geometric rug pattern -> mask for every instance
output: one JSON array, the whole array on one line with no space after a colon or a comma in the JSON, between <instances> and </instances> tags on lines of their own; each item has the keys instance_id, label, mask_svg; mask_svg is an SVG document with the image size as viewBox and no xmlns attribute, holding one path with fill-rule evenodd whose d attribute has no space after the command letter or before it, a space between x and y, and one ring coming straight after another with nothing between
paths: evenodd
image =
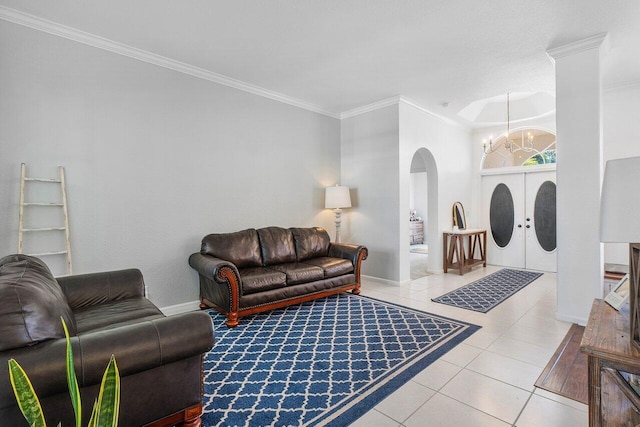
<instances>
[{"instance_id":1,"label":"geometric rug pattern","mask_svg":"<svg viewBox=\"0 0 640 427\"><path fill-rule=\"evenodd\" d=\"M502 269L496 272L448 293L436 298L433 298L432 301L457 307L480 312L486 313L511 296L535 280L540 277L543 273L511 269Z\"/></svg>"},{"instance_id":2,"label":"geometric rug pattern","mask_svg":"<svg viewBox=\"0 0 640 427\"><path fill-rule=\"evenodd\" d=\"M476 325L349 293L343 293L305 303L241 318L238 327L229 329L224 324L225 318L213 310L209 311L215 326L215 344L205 357L204 403L203 426L279 426L324 425L342 426L350 424L435 360L479 329Z\"/></svg>"}]
</instances>

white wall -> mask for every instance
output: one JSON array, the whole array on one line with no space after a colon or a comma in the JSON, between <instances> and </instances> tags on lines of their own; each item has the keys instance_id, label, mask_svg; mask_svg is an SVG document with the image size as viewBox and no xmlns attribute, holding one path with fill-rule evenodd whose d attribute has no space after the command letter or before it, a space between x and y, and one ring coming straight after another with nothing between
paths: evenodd
<instances>
[{"instance_id":1,"label":"white wall","mask_svg":"<svg viewBox=\"0 0 640 427\"><path fill-rule=\"evenodd\" d=\"M342 124L342 183L357 190L357 201L349 212L346 236L348 241L365 243L369 250L369 258L363 265L363 274L398 283L407 282L410 276L409 259L409 229L408 212L410 205L410 169L413 156L418 151L425 156L429 175L428 182L429 192L428 213L424 214L428 221L427 237L436 239L437 243L430 242L430 269L436 271L441 270L442 260L442 230L451 228L451 206L457 199L470 205L471 155L469 147L469 130L447 122L403 100L398 103L343 119Z\"/></svg>"},{"instance_id":2,"label":"white wall","mask_svg":"<svg viewBox=\"0 0 640 427\"><path fill-rule=\"evenodd\" d=\"M0 224L0 255L16 252L20 162L26 162L32 176L55 176L57 165L64 165L67 173L74 272L79 273L133 267L141 268L152 300L162 308L198 299L197 275L187 264L188 255L199 250L201 238L206 234L273 225L288 226L323 226L333 234L333 213L323 209L324 187L340 181L340 124L338 120L34 30L0 20Z\"/></svg>"},{"instance_id":3,"label":"white wall","mask_svg":"<svg viewBox=\"0 0 640 427\"><path fill-rule=\"evenodd\" d=\"M601 69L603 36L599 36L550 50L549 55L555 60L556 89L557 144L557 244L557 318L585 325L594 298L601 298L604 257L598 231L599 227L600 187L602 182L602 139L602 84Z\"/></svg>"},{"instance_id":4,"label":"white wall","mask_svg":"<svg viewBox=\"0 0 640 427\"><path fill-rule=\"evenodd\" d=\"M409 205L409 189L411 161L417 150L426 149L433 164L427 164L428 185L429 191L427 221L425 226L429 247L428 267L430 271L442 271L442 231L451 229L452 225L451 208L454 202L459 201L463 203L470 227L478 226L473 222L477 208L473 205L471 185L476 178L472 171L472 156L470 142L470 130L440 118L407 102L400 102L400 212L406 212ZM403 216L400 225L400 248L401 282L410 278L409 260L408 222Z\"/></svg>"},{"instance_id":5,"label":"white wall","mask_svg":"<svg viewBox=\"0 0 640 427\"><path fill-rule=\"evenodd\" d=\"M362 268L364 275L395 281L400 279L398 253L399 247L398 224L400 220L399 205L399 109L397 104L343 119L341 124L342 184L352 188L352 208L345 211L341 231L344 242L363 244L368 247L369 255ZM409 214L401 216L406 220ZM407 201L405 212L409 209Z\"/></svg>"}]
</instances>

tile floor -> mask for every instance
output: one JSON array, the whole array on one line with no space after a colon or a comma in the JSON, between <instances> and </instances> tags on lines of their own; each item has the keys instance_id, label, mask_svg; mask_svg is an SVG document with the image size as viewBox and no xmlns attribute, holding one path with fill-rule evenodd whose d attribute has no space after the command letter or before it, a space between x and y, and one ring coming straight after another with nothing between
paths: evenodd
<instances>
[{"instance_id":1,"label":"tile floor","mask_svg":"<svg viewBox=\"0 0 640 427\"><path fill-rule=\"evenodd\" d=\"M456 308L432 302L431 299L498 270L501 267L489 266L485 268L477 268L463 276L456 274L434 274L414 280L406 286L390 286L363 280L362 294L483 326L480 330L428 367L354 423L355 427L430 426L510 426L579 427L588 425L587 406L534 387L535 382L569 329L571 324L555 320L556 274L546 274L486 314ZM427 258L423 255L411 254L412 266Z\"/></svg>"}]
</instances>

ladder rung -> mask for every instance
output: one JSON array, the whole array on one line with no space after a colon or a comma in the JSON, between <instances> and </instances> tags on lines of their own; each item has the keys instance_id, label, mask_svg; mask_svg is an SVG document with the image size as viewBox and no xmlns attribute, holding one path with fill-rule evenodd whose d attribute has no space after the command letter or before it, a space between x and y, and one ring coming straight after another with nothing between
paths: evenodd
<instances>
[{"instance_id":1,"label":"ladder rung","mask_svg":"<svg viewBox=\"0 0 640 427\"><path fill-rule=\"evenodd\" d=\"M48 227L46 228L34 228L28 229L26 228L21 231L25 232L42 231L64 230L67 228L63 227Z\"/></svg>"},{"instance_id":2,"label":"ladder rung","mask_svg":"<svg viewBox=\"0 0 640 427\"><path fill-rule=\"evenodd\" d=\"M61 203L53 203L55 202L49 203L43 203L30 202L26 203L23 203L24 206L63 206L63 204Z\"/></svg>"},{"instance_id":3,"label":"ladder rung","mask_svg":"<svg viewBox=\"0 0 640 427\"><path fill-rule=\"evenodd\" d=\"M59 255L66 254L67 252L66 250L64 251L51 252L35 253L30 254L28 255L35 256L42 256Z\"/></svg>"},{"instance_id":4,"label":"ladder rung","mask_svg":"<svg viewBox=\"0 0 640 427\"><path fill-rule=\"evenodd\" d=\"M25 181L35 181L39 182L56 183L61 183L61 180L57 179L41 178L29 178L25 177Z\"/></svg>"}]
</instances>

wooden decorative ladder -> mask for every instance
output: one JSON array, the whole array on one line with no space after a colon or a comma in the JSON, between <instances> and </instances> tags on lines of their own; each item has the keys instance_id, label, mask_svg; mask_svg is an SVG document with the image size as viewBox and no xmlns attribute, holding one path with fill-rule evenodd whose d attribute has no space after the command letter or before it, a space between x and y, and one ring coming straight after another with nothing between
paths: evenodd
<instances>
[{"instance_id":1,"label":"wooden decorative ladder","mask_svg":"<svg viewBox=\"0 0 640 427\"><path fill-rule=\"evenodd\" d=\"M64 171L64 167L59 166L59 179L39 178L31 178L26 176L26 164L22 162L21 167L20 200L19 205L18 253L23 253L23 241L24 233L51 232L64 231L65 239L65 250L28 254L39 257L43 256L66 255L67 275L72 275L72 263L70 241L70 236L66 188ZM24 227L24 208L34 206L41 206L62 209L64 221L64 225L60 226L29 228ZM25 186L30 182L39 182L60 185L61 195L61 202L34 202L25 202Z\"/></svg>"}]
</instances>

